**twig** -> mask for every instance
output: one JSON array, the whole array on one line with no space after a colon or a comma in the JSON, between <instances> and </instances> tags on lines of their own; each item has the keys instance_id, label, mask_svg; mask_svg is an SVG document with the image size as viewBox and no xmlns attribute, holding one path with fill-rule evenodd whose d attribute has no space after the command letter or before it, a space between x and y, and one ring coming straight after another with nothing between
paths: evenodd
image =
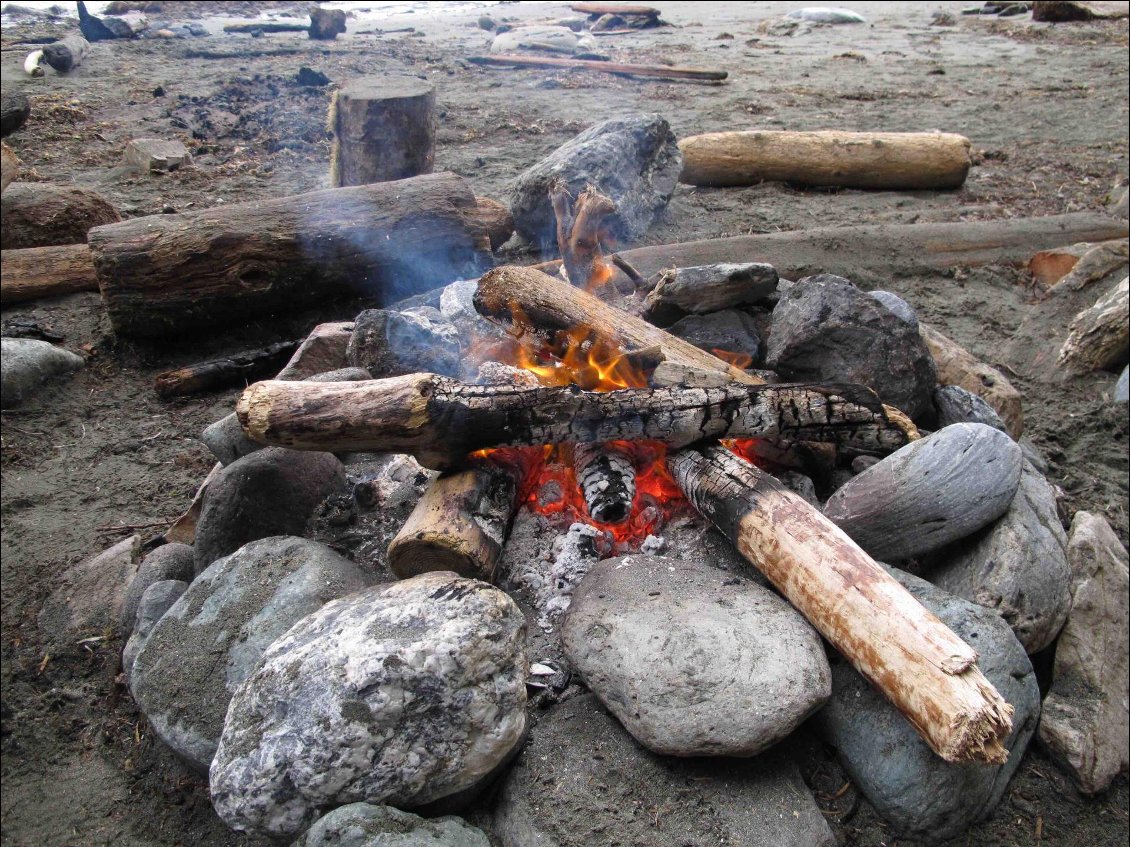
<instances>
[{"instance_id":1,"label":"twig","mask_svg":"<svg viewBox=\"0 0 1130 847\"><path fill-rule=\"evenodd\" d=\"M647 281L628 261L618 254L612 254L610 258L613 264L629 277L637 288L646 285Z\"/></svg>"},{"instance_id":2,"label":"twig","mask_svg":"<svg viewBox=\"0 0 1130 847\"><path fill-rule=\"evenodd\" d=\"M164 519L153 522L121 525L107 525L96 527L96 531L101 532L131 532L136 530L160 527L166 527L172 523L174 519Z\"/></svg>"}]
</instances>

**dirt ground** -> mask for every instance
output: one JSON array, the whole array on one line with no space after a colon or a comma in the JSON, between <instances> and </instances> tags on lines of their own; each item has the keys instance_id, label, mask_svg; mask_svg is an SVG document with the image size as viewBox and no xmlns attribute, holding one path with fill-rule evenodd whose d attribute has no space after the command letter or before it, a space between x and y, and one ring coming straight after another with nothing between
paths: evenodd
<instances>
[{"instance_id":1,"label":"dirt ground","mask_svg":"<svg viewBox=\"0 0 1130 847\"><path fill-rule=\"evenodd\" d=\"M327 186L330 145L323 127L329 89L298 87L293 79L302 65L325 73L335 85L361 75L402 68L435 81L440 115L436 168L465 175L477 194L502 198L506 181L585 127L607 117L648 110L665 114L678 135L733 128L944 130L972 139L976 163L963 189L951 192L804 191L773 183L738 190L679 187L665 215L644 237L650 243L856 223L975 220L1102 210L1114 183L1127 178L1128 22L1040 25L1025 18L958 18L955 27L931 26L931 12L969 3L849 3L868 18L867 25L817 28L792 38L760 32L758 24L802 3L665 3L660 4L669 28L599 39L612 58L725 68L731 75L724 85L635 80L606 75L482 69L463 60L488 49L490 37L476 22L555 19L569 15L566 4L480 4L403 11L350 28L416 28L411 34L350 34L333 42L311 42L303 35L223 36L220 19L207 20L213 38L100 43L72 75L28 79L20 69L28 48L13 48L21 29L3 30L2 83L32 97L33 117L8 141L25 165L22 179L92 186L129 216L196 209ZM353 318L363 303L329 301L316 310L185 342L146 346L114 338L95 294L80 294L3 310L3 320L27 315L64 336L63 346L87 355L89 367L2 417L2 842L11 845L230 845L258 843L229 832L210 809L206 785L154 739L119 678L114 644L69 656L48 656L43 650L35 618L63 569L120 539L134 525L147 539L183 510L213 461L196 435L232 408L235 390L162 403L151 389L156 372L218 354L303 335L316 320ZM1050 478L1065 489L1068 510L1102 511L1127 541L1127 422L1107 399L1116 375L1102 373L1050 389L1016 379L1025 394L1029 436L1050 460ZM1126 777L1100 798L1084 799L1034 746L996 813L954 843L966 845L1044 845L1062 847L1126 844L1130 824ZM882 286L905 296L923 317L990 363L1021 320L1036 291L1022 271L986 268L927 279L895 275ZM855 794L827 750L812 743L804 773L844 845L903 845ZM196 166L170 175L132 176L119 167L125 142L139 136L179 137L193 148Z\"/></svg>"}]
</instances>

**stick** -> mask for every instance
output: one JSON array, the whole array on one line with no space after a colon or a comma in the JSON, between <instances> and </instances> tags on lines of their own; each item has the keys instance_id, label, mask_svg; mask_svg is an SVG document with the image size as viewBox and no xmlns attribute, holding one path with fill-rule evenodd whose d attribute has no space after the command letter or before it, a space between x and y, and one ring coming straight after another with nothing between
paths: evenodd
<instances>
[{"instance_id":1,"label":"stick","mask_svg":"<svg viewBox=\"0 0 1130 847\"><path fill-rule=\"evenodd\" d=\"M626 64L603 61L528 56L512 54L495 54L487 56L476 56L468 57L467 61L481 65L496 66L541 67L580 70L590 70L607 73L630 75L634 76L715 81L725 80L729 74L725 71L657 65Z\"/></svg>"},{"instance_id":2,"label":"stick","mask_svg":"<svg viewBox=\"0 0 1130 847\"><path fill-rule=\"evenodd\" d=\"M309 25L278 22L252 22L250 23L228 24L223 27L223 31L227 33L251 33L255 32L266 33L297 32L305 32L309 30Z\"/></svg>"},{"instance_id":3,"label":"stick","mask_svg":"<svg viewBox=\"0 0 1130 847\"><path fill-rule=\"evenodd\" d=\"M1004 763L1008 754L1002 743L1011 730L1012 709L976 666L976 653L916 600L840 530L799 496L759 469L717 445L683 450L668 459L673 475L690 502L733 543L850 662L892 701L939 756L950 762Z\"/></svg>"},{"instance_id":4,"label":"stick","mask_svg":"<svg viewBox=\"0 0 1130 847\"><path fill-rule=\"evenodd\" d=\"M301 341L277 342L264 348L238 352L222 358L197 363L157 375L154 382L155 390L162 400L246 383L261 376L274 373L284 366L299 347Z\"/></svg>"},{"instance_id":5,"label":"stick","mask_svg":"<svg viewBox=\"0 0 1130 847\"><path fill-rule=\"evenodd\" d=\"M98 290L97 278L90 250L85 243L72 245L43 247L0 251L0 304L5 306L34 299L77 292Z\"/></svg>"}]
</instances>

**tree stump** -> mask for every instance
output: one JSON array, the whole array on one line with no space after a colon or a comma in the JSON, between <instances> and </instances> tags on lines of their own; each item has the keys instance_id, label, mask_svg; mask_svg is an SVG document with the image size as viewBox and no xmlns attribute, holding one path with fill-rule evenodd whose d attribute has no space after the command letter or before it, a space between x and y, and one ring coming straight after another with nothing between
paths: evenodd
<instances>
[{"instance_id":1,"label":"tree stump","mask_svg":"<svg viewBox=\"0 0 1130 847\"><path fill-rule=\"evenodd\" d=\"M429 173L433 171L436 127L434 86L428 81L415 77L366 77L350 83L337 92L332 103L329 122L335 137L331 163L331 183L335 186L353 186L400 179Z\"/></svg>"}]
</instances>

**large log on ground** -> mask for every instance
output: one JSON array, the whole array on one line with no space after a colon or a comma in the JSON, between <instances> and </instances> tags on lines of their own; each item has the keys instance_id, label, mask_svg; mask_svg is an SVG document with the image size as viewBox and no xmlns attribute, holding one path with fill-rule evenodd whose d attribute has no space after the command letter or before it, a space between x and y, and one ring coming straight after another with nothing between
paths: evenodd
<instances>
[{"instance_id":1,"label":"large log on ground","mask_svg":"<svg viewBox=\"0 0 1130 847\"><path fill-rule=\"evenodd\" d=\"M6 143L0 142L0 194L6 190L17 175L19 170L19 161L14 152Z\"/></svg>"},{"instance_id":2,"label":"large log on ground","mask_svg":"<svg viewBox=\"0 0 1130 847\"><path fill-rule=\"evenodd\" d=\"M706 438L784 438L833 444L848 450L883 456L906 444L910 438L900 423L891 420L873 392L860 386L778 385L729 385L717 388L629 389L604 393L579 390L573 386L534 388L470 385L432 374L412 374L378 380L332 383L265 381L248 387L237 403L237 414L247 436L260 443L303 450L409 452L427 467L442 470L459 466L470 452L493 447L642 440L655 440L679 447Z\"/></svg>"},{"instance_id":3,"label":"large log on ground","mask_svg":"<svg viewBox=\"0 0 1130 847\"><path fill-rule=\"evenodd\" d=\"M331 164L331 185L352 186L400 179L431 173L434 163L436 125L434 85L425 80L411 76L373 76L356 80L342 87L334 96L330 109L330 126L334 136Z\"/></svg>"},{"instance_id":4,"label":"large log on ground","mask_svg":"<svg viewBox=\"0 0 1130 847\"><path fill-rule=\"evenodd\" d=\"M0 247L6 250L81 243L85 246L88 232L91 228L120 221L121 217L111 204L96 192L74 186L60 186L42 183L17 182L0 199L3 221L0 231Z\"/></svg>"},{"instance_id":5,"label":"large log on ground","mask_svg":"<svg viewBox=\"0 0 1130 847\"><path fill-rule=\"evenodd\" d=\"M491 55L467 57L466 61L487 66L528 67L542 67L556 69L588 70L606 73L674 79L690 79L706 81L721 81L727 78L728 72L719 70L659 65L621 63L602 61L510 54L495 54Z\"/></svg>"},{"instance_id":6,"label":"large log on ground","mask_svg":"<svg viewBox=\"0 0 1130 847\"><path fill-rule=\"evenodd\" d=\"M807 132L756 130L712 133L680 139L679 146L685 156L680 182L701 186L745 186L769 180L809 186L835 186L866 189L904 190L956 188L962 186L971 165L969 140L961 135L942 133L910 133L829 131Z\"/></svg>"},{"instance_id":7,"label":"large log on ground","mask_svg":"<svg viewBox=\"0 0 1130 847\"><path fill-rule=\"evenodd\" d=\"M1079 373L1103 369L1117 369L1126 364L1130 350L1130 279L1124 278L1115 288L1096 302L1094 306L1078 314L1069 327L1069 334L1060 351L1058 363L1070 373Z\"/></svg>"},{"instance_id":8,"label":"large log on ground","mask_svg":"<svg viewBox=\"0 0 1130 847\"><path fill-rule=\"evenodd\" d=\"M94 291L98 289L98 281L90 250L86 244L67 245L0 251L0 305L6 306L23 301L83 291Z\"/></svg>"},{"instance_id":9,"label":"large log on ground","mask_svg":"<svg viewBox=\"0 0 1130 847\"><path fill-rule=\"evenodd\" d=\"M475 223L476 200L464 180L452 174L434 174L399 181L323 191L188 213L143 217L93 229L88 236L105 304L115 331L127 335L157 337L218 328L222 325L300 308L340 295L363 293L381 302L390 302L462 277L477 275L489 257Z\"/></svg>"},{"instance_id":10,"label":"large log on ground","mask_svg":"<svg viewBox=\"0 0 1130 847\"><path fill-rule=\"evenodd\" d=\"M890 699L938 755L949 762L1002 763L1008 756L1002 742L1011 730L1012 709L976 666L977 654L816 509L764 472L717 445L683 450L668 459L672 474L689 501L739 549L850 663Z\"/></svg>"},{"instance_id":11,"label":"large log on ground","mask_svg":"<svg viewBox=\"0 0 1130 847\"><path fill-rule=\"evenodd\" d=\"M80 35L75 34L43 47L43 60L58 73L65 74L79 66L91 48L88 41Z\"/></svg>"}]
</instances>

